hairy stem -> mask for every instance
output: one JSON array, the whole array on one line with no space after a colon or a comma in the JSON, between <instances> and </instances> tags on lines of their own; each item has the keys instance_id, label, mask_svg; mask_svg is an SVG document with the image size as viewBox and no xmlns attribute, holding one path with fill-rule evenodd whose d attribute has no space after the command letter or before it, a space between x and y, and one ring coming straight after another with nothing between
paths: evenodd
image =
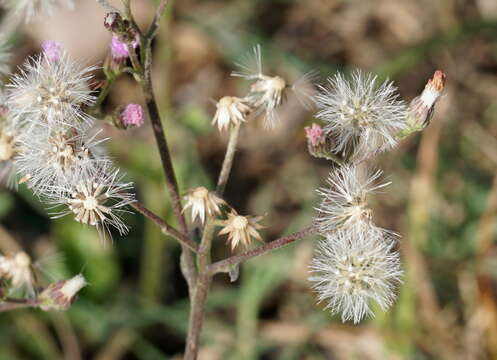
<instances>
[{"instance_id":1,"label":"hairy stem","mask_svg":"<svg viewBox=\"0 0 497 360\"><path fill-rule=\"evenodd\" d=\"M187 236L168 224L161 218L148 209L142 204L138 201L134 201L131 205L137 211L160 227L163 233L172 237L182 244L187 247L194 252L198 252L198 245L194 242Z\"/></svg>"},{"instance_id":2,"label":"hairy stem","mask_svg":"<svg viewBox=\"0 0 497 360\"><path fill-rule=\"evenodd\" d=\"M3 312L17 309L30 307L34 307L38 306L38 301L35 299L6 299L0 302L0 312Z\"/></svg>"},{"instance_id":3,"label":"hairy stem","mask_svg":"<svg viewBox=\"0 0 497 360\"><path fill-rule=\"evenodd\" d=\"M211 275L223 272L229 272L234 266L252 258L265 254L271 251L282 247L308 236L315 234L317 231L315 227L311 225L299 231L267 243L259 247L214 263L208 266L208 270Z\"/></svg>"},{"instance_id":4,"label":"hairy stem","mask_svg":"<svg viewBox=\"0 0 497 360\"><path fill-rule=\"evenodd\" d=\"M241 124L237 124L231 128L229 140L226 151L225 156L220 174L218 179L216 191L217 194L222 197L231 172L234 157L238 140L240 129Z\"/></svg>"},{"instance_id":5,"label":"hairy stem","mask_svg":"<svg viewBox=\"0 0 497 360\"><path fill-rule=\"evenodd\" d=\"M190 311L189 324L184 357L185 360L197 360L199 347L201 330L202 328L206 304L212 277L208 270L211 260L211 247L214 230L214 221L210 218L206 224L202 238L198 254L198 264L199 274L195 285L194 292L190 306Z\"/></svg>"},{"instance_id":6,"label":"hairy stem","mask_svg":"<svg viewBox=\"0 0 497 360\"><path fill-rule=\"evenodd\" d=\"M141 86L144 97L149 118L151 122L154 135L163 167L168 191L171 201L174 213L183 234L188 234L188 230L185 219L182 212L182 206L175 174L167 141L162 124L157 103L153 89L151 70L151 63L152 53L151 49L152 37L156 35L156 31L148 31L146 35L141 35L142 55L141 62L135 51L129 43L128 46L131 62L136 73L135 78ZM181 270L188 284L189 291L191 296L196 277L196 272L193 255L191 251L186 245L182 244L182 253L180 261ZM167 2L161 0L161 4L158 8L154 22L158 24L160 17L164 12ZM125 0L125 8L129 19L132 19L131 11L129 5L129 0ZM132 21L135 27L136 22Z\"/></svg>"}]
</instances>

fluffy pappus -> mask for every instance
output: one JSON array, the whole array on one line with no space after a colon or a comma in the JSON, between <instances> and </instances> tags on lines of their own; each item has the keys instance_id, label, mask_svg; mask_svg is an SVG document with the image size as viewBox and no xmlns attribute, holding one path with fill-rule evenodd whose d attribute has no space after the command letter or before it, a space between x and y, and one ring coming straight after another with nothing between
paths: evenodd
<instances>
[{"instance_id":1,"label":"fluffy pappus","mask_svg":"<svg viewBox=\"0 0 497 360\"><path fill-rule=\"evenodd\" d=\"M368 231L338 230L329 234L318 243L310 268L313 275L309 279L318 295L319 302L325 302L327 307L333 314L341 313L342 322L349 321L356 323L369 316L374 316L370 306L373 301L384 311L391 307L396 297L396 290L401 281L403 273L400 266L400 257L398 252L394 249L396 242L392 240L387 232L378 228L372 228Z\"/></svg>"},{"instance_id":2,"label":"fluffy pappus","mask_svg":"<svg viewBox=\"0 0 497 360\"><path fill-rule=\"evenodd\" d=\"M20 69L19 73L11 76L11 83L7 85L7 105L14 122L23 125L27 122L39 124L61 123L70 126L75 126L83 121L90 122L94 120L82 110L82 106L93 104L95 99L89 87L89 81L94 77L91 73L96 67L84 67L69 58L66 52L62 52L58 61L51 60L43 53L28 59Z\"/></svg>"},{"instance_id":3,"label":"fluffy pappus","mask_svg":"<svg viewBox=\"0 0 497 360\"><path fill-rule=\"evenodd\" d=\"M357 70L353 72L349 80L339 73L329 78L327 86L320 86L320 92L314 97L319 110L316 116L324 122L326 134L334 139L333 151L335 152L349 155L352 161L357 162L364 160L378 153L390 149L397 144L397 135L406 128L407 107L398 95L396 87L389 81L378 84L377 76Z\"/></svg>"},{"instance_id":4,"label":"fluffy pappus","mask_svg":"<svg viewBox=\"0 0 497 360\"><path fill-rule=\"evenodd\" d=\"M316 223L321 234L326 234L340 228L362 228L365 226L371 226L372 212L367 202L367 196L389 185L391 183L379 183L378 180L381 176L382 172L379 170L375 171L364 165L355 165L347 164L333 170L330 174L327 180L327 186L317 190L322 199L320 205L317 209L318 213Z\"/></svg>"}]
</instances>

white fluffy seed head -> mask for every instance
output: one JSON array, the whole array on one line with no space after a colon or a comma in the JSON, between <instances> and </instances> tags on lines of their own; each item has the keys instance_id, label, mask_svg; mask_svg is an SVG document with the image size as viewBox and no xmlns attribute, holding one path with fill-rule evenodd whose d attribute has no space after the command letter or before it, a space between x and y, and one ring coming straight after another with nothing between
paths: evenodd
<instances>
[{"instance_id":1,"label":"white fluffy seed head","mask_svg":"<svg viewBox=\"0 0 497 360\"><path fill-rule=\"evenodd\" d=\"M316 223L321 234L326 234L341 228L354 228L359 229L370 225L372 217L372 212L367 202L368 195L375 192L389 184L390 183L378 183L378 180L382 174L380 170L374 171L365 165L352 165L348 164L335 169L331 172L327 180L327 186L317 190L322 199L320 206L316 209L318 212Z\"/></svg>"},{"instance_id":2,"label":"white fluffy seed head","mask_svg":"<svg viewBox=\"0 0 497 360\"><path fill-rule=\"evenodd\" d=\"M81 179L92 173L110 161L103 153L99 146L105 139L97 139L98 133L92 133L89 127L82 124L77 128L68 127L59 123L58 126L51 126L35 125L25 128L18 140L18 146L22 149L14 161L19 175L28 178L28 186L36 193L45 195L62 185L69 183L77 183Z\"/></svg>"},{"instance_id":3,"label":"white fluffy seed head","mask_svg":"<svg viewBox=\"0 0 497 360\"><path fill-rule=\"evenodd\" d=\"M346 79L343 75L339 73L333 77L328 78L328 85L320 87L320 93L314 98L319 109L317 117L323 121L326 133L334 139L333 151L349 155L351 159L356 162L369 158L377 153L390 149L397 144L397 135L406 128L407 107L399 97L396 87L389 80L379 84L376 76L360 71L354 71L350 79Z\"/></svg>"},{"instance_id":4,"label":"white fluffy seed head","mask_svg":"<svg viewBox=\"0 0 497 360\"><path fill-rule=\"evenodd\" d=\"M320 302L325 302L327 307L333 314L341 313L342 322L349 321L357 323L366 317L374 316L370 306L373 301L384 311L391 307L396 297L396 289L401 282L402 274L399 253L394 249L396 242L389 238L389 233L379 228L371 227L368 231L338 230L330 234L319 242L310 266L312 274L310 279L317 294Z\"/></svg>"},{"instance_id":5,"label":"white fluffy seed head","mask_svg":"<svg viewBox=\"0 0 497 360\"><path fill-rule=\"evenodd\" d=\"M91 105L95 98L91 93L89 82L92 77L91 72L96 68L90 67L84 67L69 58L67 53L63 53L58 61L51 60L43 54L28 59L20 69L19 73L12 76L7 93L7 104L13 121L17 124L23 125L27 122L39 124L61 123L71 127L79 123L92 120L82 111L82 106Z\"/></svg>"}]
</instances>

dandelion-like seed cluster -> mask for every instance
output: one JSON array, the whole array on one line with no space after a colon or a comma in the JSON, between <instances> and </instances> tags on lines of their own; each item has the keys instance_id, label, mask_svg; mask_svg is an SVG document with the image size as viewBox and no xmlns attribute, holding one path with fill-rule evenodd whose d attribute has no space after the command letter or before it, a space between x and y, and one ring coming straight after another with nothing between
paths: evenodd
<instances>
[{"instance_id":1,"label":"dandelion-like seed cluster","mask_svg":"<svg viewBox=\"0 0 497 360\"><path fill-rule=\"evenodd\" d=\"M351 79L347 79L340 73L328 79L328 85L321 87L321 91L315 98L319 110L317 117L323 121L327 135L334 139L331 151L348 155L353 161L360 161L369 158L377 153L390 149L397 144L397 135L407 127L406 121L407 107L397 94L397 89L390 80L379 84L376 76L356 70L352 75Z\"/></svg>"},{"instance_id":2,"label":"dandelion-like seed cluster","mask_svg":"<svg viewBox=\"0 0 497 360\"><path fill-rule=\"evenodd\" d=\"M379 153L393 148L400 139L427 126L433 114L435 102L439 99L445 83L445 74L438 70L428 82L422 94L413 100L408 108L401 100L393 83L389 81L379 83L376 76L356 70L349 79L340 74L330 77L326 86L322 86L314 99L319 109L316 117L323 122L324 128L317 124L305 128L309 152L316 157L332 160L338 165L330 173L325 186L317 191L321 198L314 224L322 237L317 247L311 266L311 281L320 301L326 302L326 307L333 313L341 313L342 320L356 323L373 314L370 306L375 302L384 312L394 303L396 289L403 278L397 246L398 237L394 232L377 227L374 223L372 210L367 198L390 184L378 182L383 172L373 170L367 162Z\"/></svg>"},{"instance_id":3,"label":"dandelion-like seed cluster","mask_svg":"<svg viewBox=\"0 0 497 360\"><path fill-rule=\"evenodd\" d=\"M127 232L127 227L120 217L126 206L134 200L130 192L131 184L123 180L102 148L103 140L94 126L95 119L86 112L85 108L92 105L95 100L89 85L94 67L84 67L71 59L58 43L44 42L43 46L44 52L27 60L18 73L12 76L6 95L7 112L4 128L0 128L0 155L13 160L20 182L26 182L29 188L52 207L62 207L67 210L52 210L54 217L70 214L80 223L96 227L103 239L111 237L109 227L115 227L121 235Z\"/></svg>"},{"instance_id":4,"label":"dandelion-like seed cluster","mask_svg":"<svg viewBox=\"0 0 497 360\"><path fill-rule=\"evenodd\" d=\"M378 229L372 229L368 231L358 231L338 230L328 235L325 240L319 243L315 257L310 266L315 275L309 279L314 283L314 288L318 293L318 299L327 303L325 307L335 313L340 313L343 321L351 320L356 324L366 317L373 315L369 303L376 302L384 312L392 305L395 299L395 291L401 280L402 273L399 254L393 248L396 243L385 238L383 232Z\"/></svg>"},{"instance_id":5,"label":"dandelion-like seed cluster","mask_svg":"<svg viewBox=\"0 0 497 360\"><path fill-rule=\"evenodd\" d=\"M326 187L319 190L322 200L317 212L316 225L319 231L324 237L320 242L316 250L316 254L311 265L313 287L317 292L320 301L328 301L326 308L335 313L341 313L343 321L353 320L355 324L367 316L371 316L370 303L375 301L383 311L393 304L395 297L394 291L401 279L402 272L400 268L399 253L394 249L398 239L392 232L375 226L373 220L372 211L367 202L368 195L386 187L389 183L377 184L382 171L373 171L364 164L358 165L347 164L335 169L329 176Z\"/></svg>"}]
</instances>

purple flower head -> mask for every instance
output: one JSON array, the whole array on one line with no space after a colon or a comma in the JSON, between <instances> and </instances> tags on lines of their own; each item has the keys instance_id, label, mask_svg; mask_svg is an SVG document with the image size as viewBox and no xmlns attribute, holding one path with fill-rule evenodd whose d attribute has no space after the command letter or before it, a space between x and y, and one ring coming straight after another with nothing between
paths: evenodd
<instances>
[{"instance_id":1,"label":"purple flower head","mask_svg":"<svg viewBox=\"0 0 497 360\"><path fill-rule=\"evenodd\" d=\"M323 129L318 124L314 123L309 127L305 127L306 135L307 138L310 142L312 146L316 146L325 143L326 138Z\"/></svg>"},{"instance_id":2,"label":"purple flower head","mask_svg":"<svg viewBox=\"0 0 497 360\"><path fill-rule=\"evenodd\" d=\"M121 60L126 58L129 56L128 47L126 43L120 41L118 36L113 35L115 36L112 37L110 48L111 46L111 50L112 58L115 60ZM138 39L135 39L132 43L133 48L136 48L138 45Z\"/></svg>"},{"instance_id":3,"label":"purple flower head","mask_svg":"<svg viewBox=\"0 0 497 360\"><path fill-rule=\"evenodd\" d=\"M135 126L138 127L144 124L144 113L143 109L140 105L136 104L128 104L122 112L121 117L122 124L127 127Z\"/></svg>"},{"instance_id":4,"label":"purple flower head","mask_svg":"<svg viewBox=\"0 0 497 360\"><path fill-rule=\"evenodd\" d=\"M62 55L63 49L63 47L61 43L49 40L44 40L41 45L43 50L44 54L49 61L55 62L59 61Z\"/></svg>"}]
</instances>

